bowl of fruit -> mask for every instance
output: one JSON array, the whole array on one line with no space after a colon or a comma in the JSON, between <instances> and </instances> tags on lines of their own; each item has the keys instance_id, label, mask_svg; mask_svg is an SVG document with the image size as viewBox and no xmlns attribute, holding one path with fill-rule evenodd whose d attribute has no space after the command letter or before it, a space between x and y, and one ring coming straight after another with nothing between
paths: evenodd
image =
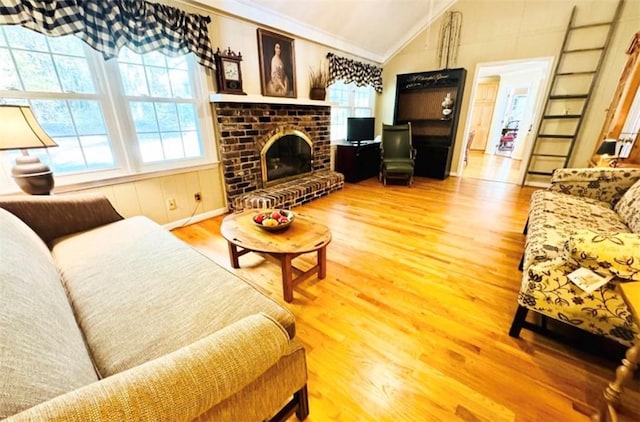
<instances>
[{"instance_id":1,"label":"bowl of fruit","mask_svg":"<svg viewBox=\"0 0 640 422\"><path fill-rule=\"evenodd\" d=\"M287 210L273 210L271 211L267 211L261 212L253 216L252 219L253 223L262 229L269 231L279 231L288 228L294 219L294 213Z\"/></svg>"}]
</instances>

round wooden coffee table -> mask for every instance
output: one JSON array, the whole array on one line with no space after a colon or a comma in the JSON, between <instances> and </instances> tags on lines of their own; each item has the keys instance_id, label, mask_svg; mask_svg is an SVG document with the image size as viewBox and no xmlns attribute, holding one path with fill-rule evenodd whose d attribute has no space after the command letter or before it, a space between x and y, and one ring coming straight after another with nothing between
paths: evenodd
<instances>
[{"instance_id":1,"label":"round wooden coffee table","mask_svg":"<svg viewBox=\"0 0 640 422\"><path fill-rule=\"evenodd\" d=\"M248 209L242 212L230 214L224 218L221 227L221 233L228 243L231 264L233 268L239 268L239 257L249 252L265 253L277 258L280 262L282 275L284 301L289 302L293 301L293 286L317 272L319 279L324 279L326 275L326 246L331 242L331 232L327 227L302 214L295 213L295 218L289 227L281 231L271 232L262 229L253 223L252 218L255 214L268 210ZM292 265L292 260L300 255L317 251L317 264L305 271L299 269ZM293 278L293 271L299 272L298 276Z\"/></svg>"}]
</instances>

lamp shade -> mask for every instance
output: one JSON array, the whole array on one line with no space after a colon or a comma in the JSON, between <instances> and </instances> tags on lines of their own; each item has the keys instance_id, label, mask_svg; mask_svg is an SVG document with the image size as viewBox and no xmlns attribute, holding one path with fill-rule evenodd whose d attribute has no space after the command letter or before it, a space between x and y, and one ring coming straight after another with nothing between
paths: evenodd
<instances>
[{"instance_id":1,"label":"lamp shade","mask_svg":"<svg viewBox=\"0 0 640 422\"><path fill-rule=\"evenodd\" d=\"M25 106L5 105L0 105L0 150L26 149L37 148L53 147L58 145L46 133L39 124L30 108Z\"/></svg>"},{"instance_id":2,"label":"lamp shade","mask_svg":"<svg viewBox=\"0 0 640 422\"><path fill-rule=\"evenodd\" d=\"M616 153L616 149L617 141L614 139L605 139L600 145L596 153L599 155L605 155L614 156Z\"/></svg>"},{"instance_id":3,"label":"lamp shade","mask_svg":"<svg viewBox=\"0 0 640 422\"><path fill-rule=\"evenodd\" d=\"M27 149L52 147L58 145L46 133L38 123L30 108L25 106L5 105L0 105L0 150L22 149L23 156L16 159L16 163L12 169L12 175L16 183L24 192L35 195L48 195L54 186L54 181L52 171L36 157L28 156Z\"/></svg>"}]
</instances>

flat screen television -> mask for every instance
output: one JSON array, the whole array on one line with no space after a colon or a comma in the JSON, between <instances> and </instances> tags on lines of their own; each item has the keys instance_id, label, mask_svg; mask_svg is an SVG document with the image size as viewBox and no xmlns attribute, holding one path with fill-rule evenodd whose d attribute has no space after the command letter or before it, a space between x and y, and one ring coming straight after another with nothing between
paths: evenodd
<instances>
[{"instance_id":1,"label":"flat screen television","mask_svg":"<svg viewBox=\"0 0 640 422\"><path fill-rule=\"evenodd\" d=\"M347 117L347 141L352 142L368 141L373 140L375 136L374 131L375 121L375 117Z\"/></svg>"}]
</instances>

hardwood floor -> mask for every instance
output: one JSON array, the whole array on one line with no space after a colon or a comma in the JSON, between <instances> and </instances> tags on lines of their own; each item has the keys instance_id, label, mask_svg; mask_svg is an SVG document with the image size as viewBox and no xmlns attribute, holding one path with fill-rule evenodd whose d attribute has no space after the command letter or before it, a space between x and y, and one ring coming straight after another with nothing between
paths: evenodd
<instances>
[{"instance_id":1,"label":"hardwood floor","mask_svg":"<svg viewBox=\"0 0 640 422\"><path fill-rule=\"evenodd\" d=\"M604 387L613 377L618 361L601 359L524 330L519 340L507 336L516 306L521 274L517 269L525 240L523 233L532 188L496 182L451 177L444 181L416 177L413 188L400 185L383 186L374 178L355 184L346 184L343 190L294 209L331 227L333 238L327 249L327 277L323 281L313 277L296 287L292 304L283 301L279 266L253 253L240 257L241 269L231 270L226 243L218 231L223 216L175 230L175 234L288 308L296 315L297 336L307 348L311 421L587 421ZM622 396L626 412L638 419L640 415L640 390L636 376L631 389ZM311 267L314 254L296 259L301 268Z\"/></svg>"},{"instance_id":2,"label":"hardwood floor","mask_svg":"<svg viewBox=\"0 0 640 422\"><path fill-rule=\"evenodd\" d=\"M463 167L462 174L464 178L469 178L480 179L490 181L496 181L515 184L520 184L519 174L522 161L498 154L490 155L481 151L469 150L467 165Z\"/></svg>"}]
</instances>

